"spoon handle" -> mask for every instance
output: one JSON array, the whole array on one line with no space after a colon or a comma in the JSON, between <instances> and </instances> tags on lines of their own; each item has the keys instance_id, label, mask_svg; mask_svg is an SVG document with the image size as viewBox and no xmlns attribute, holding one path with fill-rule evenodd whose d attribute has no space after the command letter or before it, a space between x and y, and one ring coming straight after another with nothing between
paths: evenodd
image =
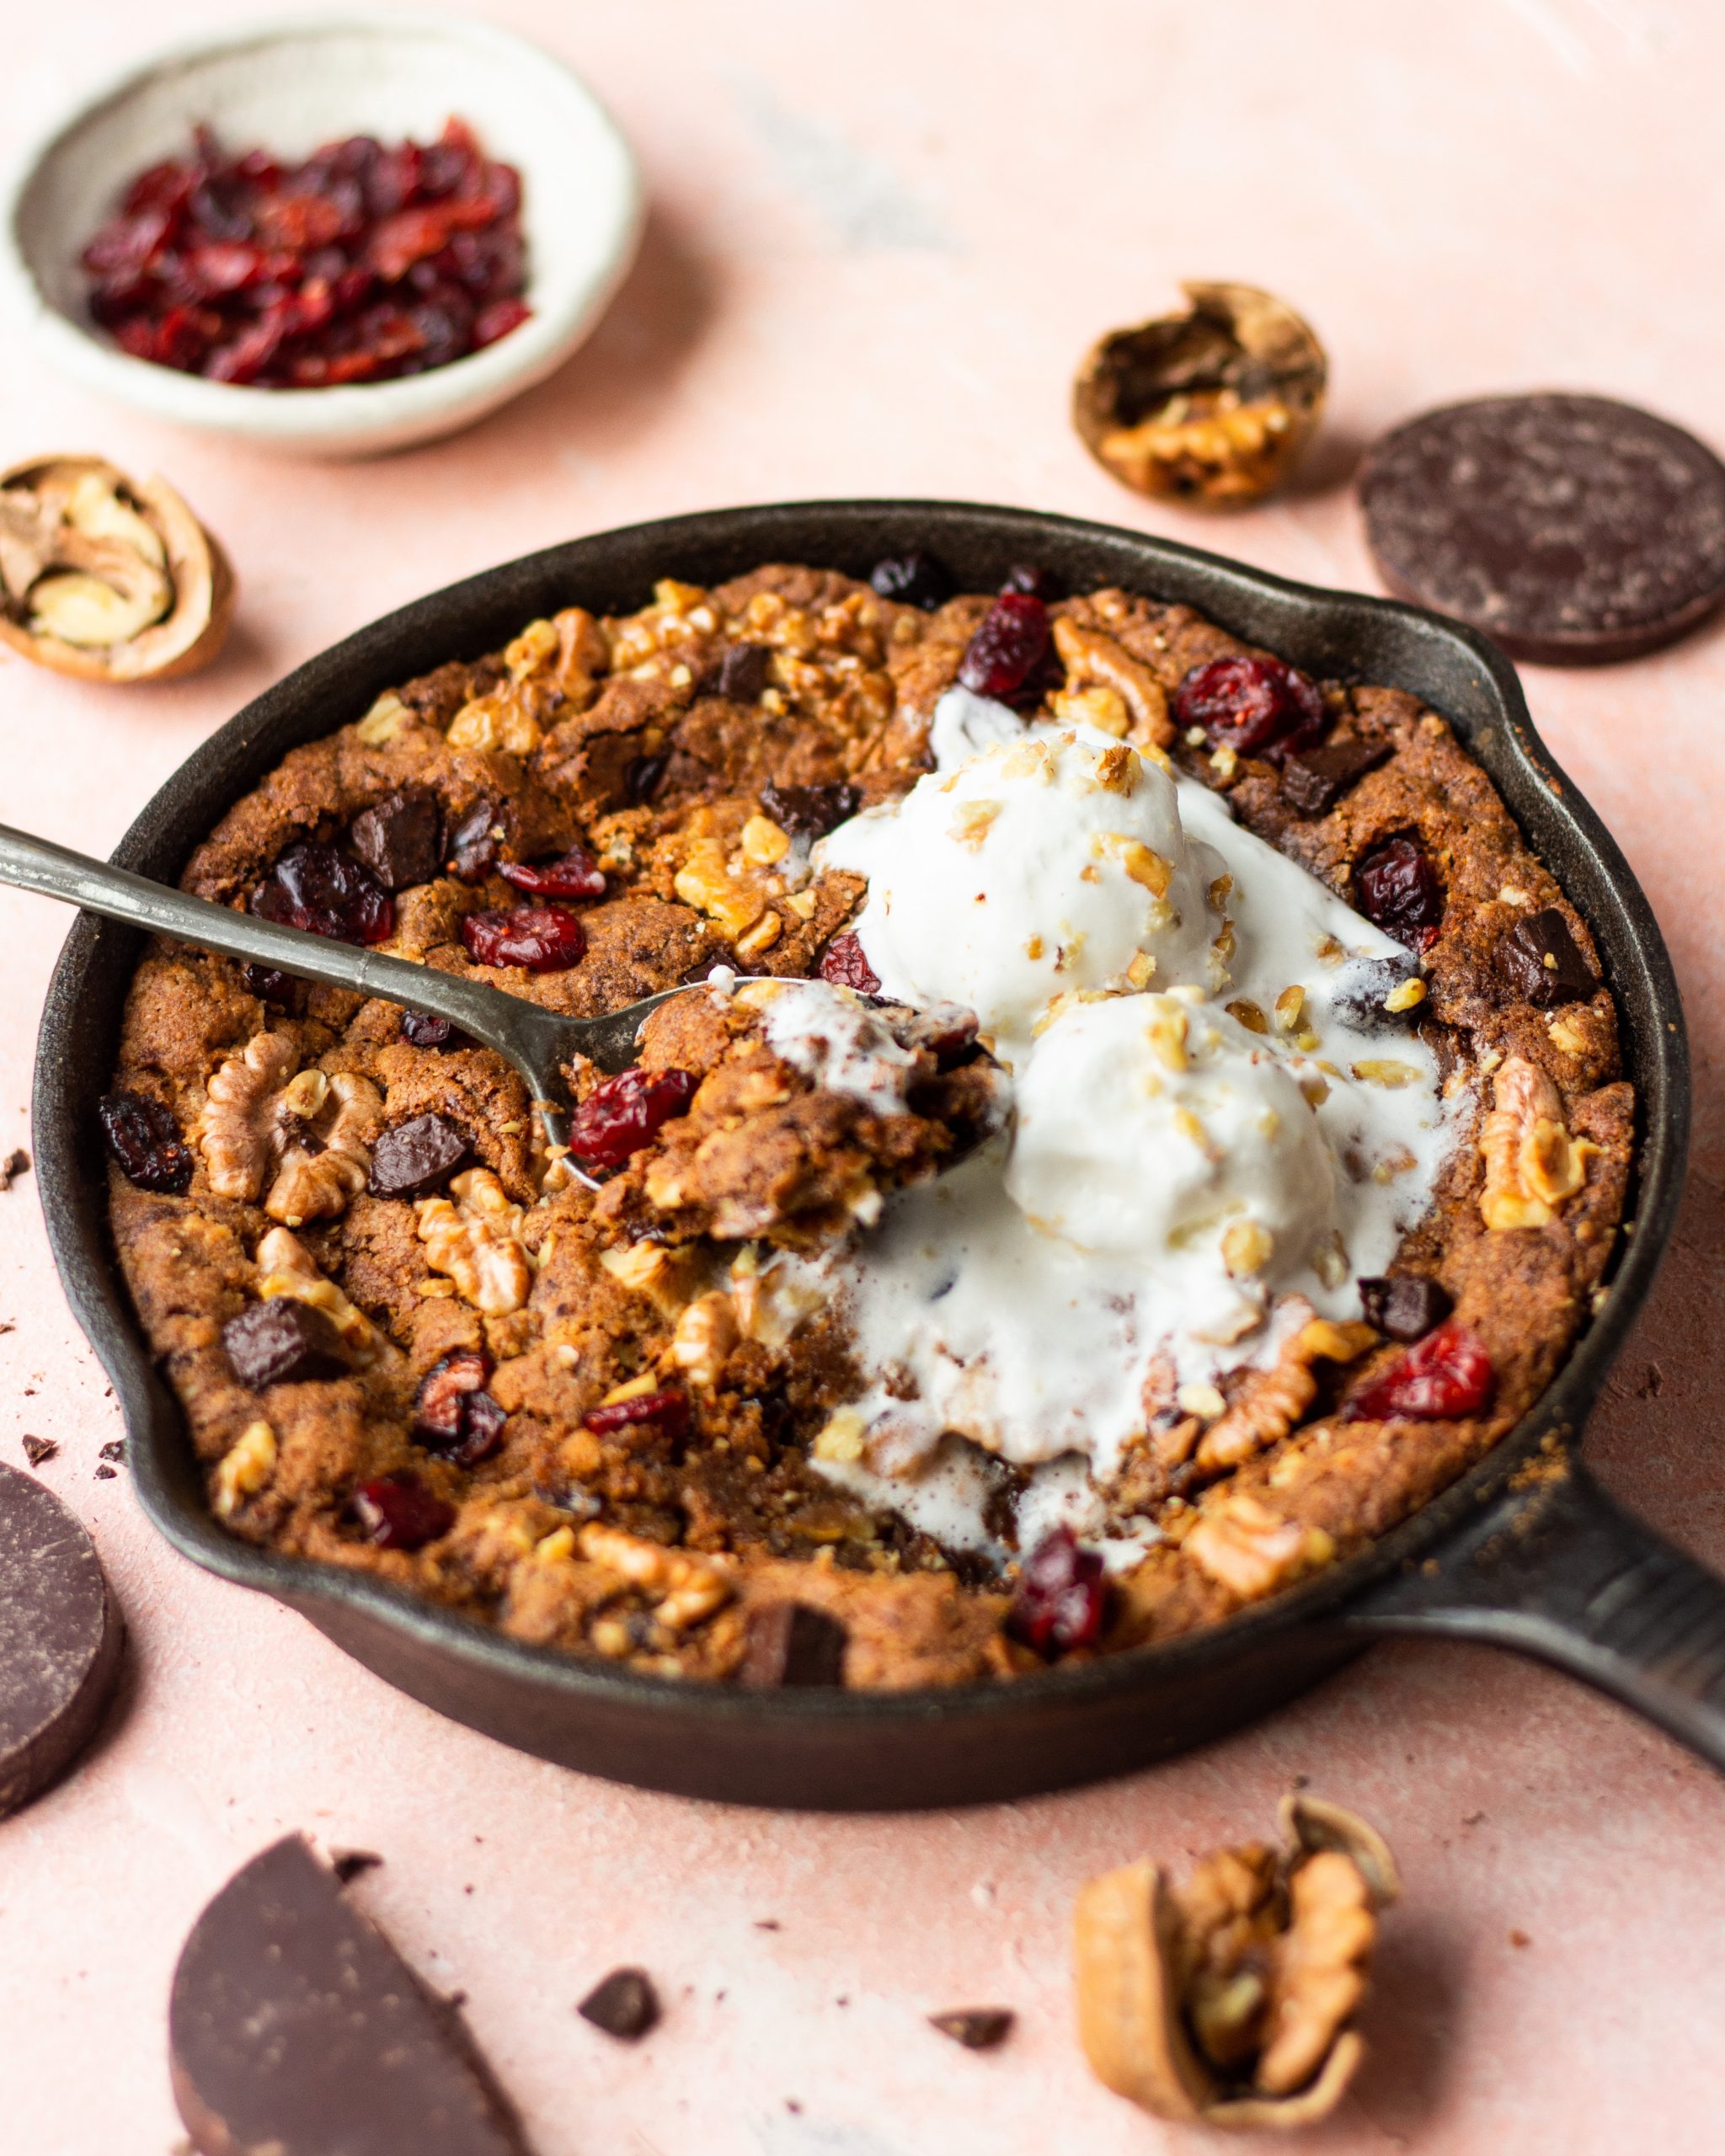
<instances>
[{"instance_id":1,"label":"spoon handle","mask_svg":"<svg viewBox=\"0 0 1725 2156\"><path fill-rule=\"evenodd\" d=\"M565 1095L558 1065L569 1022L482 982L456 977L415 963L292 929L195 897L32 835L0 825L0 881L135 926L322 984L349 990L442 1017L509 1059L525 1079L536 1099L557 1110Z\"/></svg>"}]
</instances>

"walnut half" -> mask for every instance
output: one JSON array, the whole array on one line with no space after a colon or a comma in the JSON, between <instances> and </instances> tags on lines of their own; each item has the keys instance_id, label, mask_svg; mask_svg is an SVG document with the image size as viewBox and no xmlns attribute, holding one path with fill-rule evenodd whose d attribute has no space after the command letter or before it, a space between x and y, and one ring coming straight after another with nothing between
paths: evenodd
<instances>
[{"instance_id":1,"label":"walnut half","mask_svg":"<svg viewBox=\"0 0 1725 2156\"><path fill-rule=\"evenodd\" d=\"M1510 1056L1494 1074L1493 1110L1485 1118L1478 1145L1486 1169L1479 1209L1487 1228L1497 1230L1544 1227L1551 1223L1563 1202L1585 1187L1587 1161L1599 1150L1589 1140L1573 1138L1564 1121L1562 1098L1552 1080L1525 1059Z\"/></svg>"},{"instance_id":2,"label":"walnut half","mask_svg":"<svg viewBox=\"0 0 1725 2156\"><path fill-rule=\"evenodd\" d=\"M423 1198L416 1203L417 1230L430 1267L451 1278L461 1297L487 1316L503 1317L525 1306L533 1285L533 1269L523 1244L524 1209L510 1201L496 1175L486 1168L473 1168L451 1178L449 1198Z\"/></svg>"},{"instance_id":3,"label":"walnut half","mask_svg":"<svg viewBox=\"0 0 1725 2156\"><path fill-rule=\"evenodd\" d=\"M1233 2128L1297 2127L1332 2111L1364 2057L1365 2046L1351 2022L1364 1995L1380 1910L1397 1899L1400 1885L1389 1848L1369 1825L1338 1806L1297 1795L1283 1802L1281 1851L1257 1844L1211 1852L1181 1888L1157 1865L1140 1861L1087 1882L1075 1908L1075 1969L1081 2039L1092 2069L1110 2089L1159 2116Z\"/></svg>"},{"instance_id":4,"label":"walnut half","mask_svg":"<svg viewBox=\"0 0 1725 2156\"><path fill-rule=\"evenodd\" d=\"M30 461L0 472L0 640L40 664L78 678L115 683L173 678L196 670L214 659L226 636L233 606L234 578L224 553L178 494L158 478L137 483L99 457L60 456Z\"/></svg>"},{"instance_id":5,"label":"walnut half","mask_svg":"<svg viewBox=\"0 0 1725 2156\"><path fill-rule=\"evenodd\" d=\"M269 1217L291 1228L339 1214L366 1186L370 1167L370 1140L382 1113L382 1097L369 1080L347 1072L328 1075L315 1068L296 1072L297 1050L286 1035L264 1031L212 1074L196 1134L212 1188L220 1198L262 1203Z\"/></svg>"}]
</instances>

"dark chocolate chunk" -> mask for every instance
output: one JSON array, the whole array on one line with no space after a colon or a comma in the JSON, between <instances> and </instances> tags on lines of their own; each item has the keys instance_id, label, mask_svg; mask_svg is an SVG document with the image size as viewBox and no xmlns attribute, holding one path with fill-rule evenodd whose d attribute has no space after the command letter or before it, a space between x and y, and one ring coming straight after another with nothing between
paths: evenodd
<instances>
[{"instance_id":1,"label":"dark chocolate chunk","mask_svg":"<svg viewBox=\"0 0 1725 2156\"><path fill-rule=\"evenodd\" d=\"M623 782L626 796L631 805L640 805L651 801L657 793L668 770L670 759L667 754L640 755L632 760L625 770Z\"/></svg>"},{"instance_id":2,"label":"dark chocolate chunk","mask_svg":"<svg viewBox=\"0 0 1725 2156\"><path fill-rule=\"evenodd\" d=\"M32 1164L27 1152L20 1148L13 1150L0 1160L0 1193L9 1190L21 1176L28 1172Z\"/></svg>"},{"instance_id":3,"label":"dark chocolate chunk","mask_svg":"<svg viewBox=\"0 0 1725 2156\"><path fill-rule=\"evenodd\" d=\"M1399 426L1370 453L1359 483L1370 546L1386 584L1399 595L1463 618L1519 657L1559 664L1605 661L1637 655L1669 641L1712 613L1725 598L1725 464L1695 437L1641 409L1610 399L1563 392L1485 398L1435 409Z\"/></svg>"},{"instance_id":4,"label":"dark chocolate chunk","mask_svg":"<svg viewBox=\"0 0 1725 2156\"><path fill-rule=\"evenodd\" d=\"M1412 980L1421 978L1417 966L1389 959L1355 959L1340 968L1328 990L1332 1010L1346 1022L1364 1030L1373 1031L1407 1025L1424 1010L1423 998L1399 1011L1386 1009L1387 1000Z\"/></svg>"},{"instance_id":5,"label":"dark chocolate chunk","mask_svg":"<svg viewBox=\"0 0 1725 2156\"><path fill-rule=\"evenodd\" d=\"M380 1854L365 1849L332 1849L330 1862L336 1880L344 1886L365 1871L382 1866L384 1861Z\"/></svg>"},{"instance_id":6,"label":"dark chocolate chunk","mask_svg":"<svg viewBox=\"0 0 1725 2156\"><path fill-rule=\"evenodd\" d=\"M40 1465L58 1454L60 1448L57 1441L38 1435L25 1433L21 1439L28 1460L33 1467Z\"/></svg>"},{"instance_id":7,"label":"dark chocolate chunk","mask_svg":"<svg viewBox=\"0 0 1725 2156\"><path fill-rule=\"evenodd\" d=\"M608 2035L621 2041L635 2041L646 2035L660 2019L660 2010L656 1993L648 1974L638 1968L621 1967L609 1973L579 2004L577 2010L586 2020Z\"/></svg>"},{"instance_id":8,"label":"dark chocolate chunk","mask_svg":"<svg viewBox=\"0 0 1725 2156\"><path fill-rule=\"evenodd\" d=\"M1358 1283L1366 1321L1388 1337L1403 1342L1416 1342L1442 1322L1453 1310L1453 1299L1438 1282L1423 1276L1362 1278Z\"/></svg>"},{"instance_id":9,"label":"dark chocolate chunk","mask_svg":"<svg viewBox=\"0 0 1725 2156\"><path fill-rule=\"evenodd\" d=\"M842 1623L825 1611L802 1603L787 1600L764 1604L750 1613L745 1652L739 1677L745 1685L768 1688L842 1685L846 1633Z\"/></svg>"},{"instance_id":10,"label":"dark chocolate chunk","mask_svg":"<svg viewBox=\"0 0 1725 2156\"><path fill-rule=\"evenodd\" d=\"M350 1366L339 1331L326 1313L288 1296L278 1296L251 1305L222 1326L223 1348L236 1380L254 1391L274 1385L332 1379L347 1374Z\"/></svg>"},{"instance_id":11,"label":"dark chocolate chunk","mask_svg":"<svg viewBox=\"0 0 1725 2156\"><path fill-rule=\"evenodd\" d=\"M701 686L708 691L740 703L751 704L757 702L767 685L771 654L767 646L745 642L728 645L704 675Z\"/></svg>"},{"instance_id":12,"label":"dark chocolate chunk","mask_svg":"<svg viewBox=\"0 0 1725 2156\"><path fill-rule=\"evenodd\" d=\"M825 785L782 786L769 782L759 796L764 814L792 835L822 836L855 814L861 804L861 790L847 782Z\"/></svg>"},{"instance_id":13,"label":"dark chocolate chunk","mask_svg":"<svg viewBox=\"0 0 1725 2156\"><path fill-rule=\"evenodd\" d=\"M1001 2043L1014 2025L1015 2015L1012 2009L996 2008L955 2009L928 2016L932 2027L969 2050L991 2050Z\"/></svg>"},{"instance_id":14,"label":"dark chocolate chunk","mask_svg":"<svg viewBox=\"0 0 1725 2156\"><path fill-rule=\"evenodd\" d=\"M189 1935L174 1976L168 2012L171 2076L175 2101L196 2148L208 2156L268 2151L286 2156L528 2156L520 2125L455 2012L424 1987L382 1934L348 1903L335 1877L294 1834L255 1856L210 1903Z\"/></svg>"},{"instance_id":15,"label":"dark chocolate chunk","mask_svg":"<svg viewBox=\"0 0 1725 2156\"><path fill-rule=\"evenodd\" d=\"M1370 741L1357 736L1329 742L1287 756L1282 766L1281 794L1301 818L1313 819L1327 814L1363 776L1390 758L1391 745L1388 741Z\"/></svg>"},{"instance_id":16,"label":"dark chocolate chunk","mask_svg":"<svg viewBox=\"0 0 1725 2156\"><path fill-rule=\"evenodd\" d=\"M875 564L868 577L872 590L883 599L931 611L936 610L951 596L953 587L951 574L937 556L921 550L912 550L904 554L884 558Z\"/></svg>"},{"instance_id":17,"label":"dark chocolate chunk","mask_svg":"<svg viewBox=\"0 0 1725 2156\"><path fill-rule=\"evenodd\" d=\"M483 882L498 859L499 812L496 803L482 798L455 825L448 835L446 865L450 874L466 883L477 884Z\"/></svg>"},{"instance_id":18,"label":"dark chocolate chunk","mask_svg":"<svg viewBox=\"0 0 1725 2156\"><path fill-rule=\"evenodd\" d=\"M472 1152L469 1134L446 1116L430 1111L382 1131L373 1148L368 1187L372 1197L405 1198L426 1193L451 1174Z\"/></svg>"},{"instance_id":19,"label":"dark chocolate chunk","mask_svg":"<svg viewBox=\"0 0 1725 2156\"><path fill-rule=\"evenodd\" d=\"M436 798L428 788L415 786L398 788L358 814L350 826L346 839L350 850L370 869L384 889L393 893L433 880L439 875L441 863L441 816Z\"/></svg>"},{"instance_id":20,"label":"dark chocolate chunk","mask_svg":"<svg viewBox=\"0 0 1725 2156\"><path fill-rule=\"evenodd\" d=\"M50 1490L22 1470L0 1465L0 1818L22 1807L53 1781L94 1734L112 1691L120 1662L123 1627L93 1545L83 1526Z\"/></svg>"},{"instance_id":21,"label":"dark chocolate chunk","mask_svg":"<svg viewBox=\"0 0 1725 2156\"><path fill-rule=\"evenodd\" d=\"M1519 921L1498 945L1499 964L1511 987L1529 1002L1544 1008L1592 998L1599 986L1562 913L1556 908L1546 908Z\"/></svg>"}]
</instances>

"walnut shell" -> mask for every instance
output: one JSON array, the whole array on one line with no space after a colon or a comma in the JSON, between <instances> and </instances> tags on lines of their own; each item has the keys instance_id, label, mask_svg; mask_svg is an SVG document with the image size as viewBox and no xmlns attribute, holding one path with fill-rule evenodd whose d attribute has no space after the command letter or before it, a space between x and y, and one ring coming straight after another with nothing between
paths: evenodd
<instances>
[{"instance_id":1,"label":"walnut shell","mask_svg":"<svg viewBox=\"0 0 1725 2156\"><path fill-rule=\"evenodd\" d=\"M73 678L119 684L175 678L213 661L226 638L234 605L235 579L227 556L179 494L159 477L136 482L102 458L69 455L33 459L0 472L0 640L34 662Z\"/></svg>"},{"instance_id":2,"label":"walnut shell","mask_svg":"<svg viewBox=\"0 0 1725 2156\"><path fill-rule=\"evenodd\" d=\"M1280 1810L1284 1844L1279 1855L1261 1844L1212 1853L1185 1887L1175 1887L1160 1866L1141 1860L1087 1882L1075 1905L1074 1961L1080 2039L1092 2068L1107 2087L1156 2116L1239 2130L1300 2127L1327 2115L1338 2102L1365 2057L1365 2043L1350 2023L1365 1985L1379 1911L1397 1897L1400 1886L1392 1855L1381 1835L1352 1814L1318 1799L1292 1796Z\"/></svg>"},{"instance_id":3,"label":"walnut shell","mask_svg":"<svg viewBox=\"0 0 1725 2156\"><path fill-rule=\"evenodd\" d=\"M1087 354L1074 383L1072 413L1076 430L1092 455L1112 475L1140 493L1218 509L1250 505L1286 479L1316 428L1322 409L1328 368L1324 350L1307 323L1282 301L1257 288L1240 284L1186 282L1188 310L1106 334Z\"/></svg>"}]
</instances>

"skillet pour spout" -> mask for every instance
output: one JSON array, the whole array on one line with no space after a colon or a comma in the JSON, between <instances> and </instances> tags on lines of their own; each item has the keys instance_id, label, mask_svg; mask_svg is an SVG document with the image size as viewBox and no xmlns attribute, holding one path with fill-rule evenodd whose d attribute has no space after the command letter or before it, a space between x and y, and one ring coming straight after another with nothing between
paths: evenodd
<instances>
[{"instance_id":1,"label":"skillet pour spout","mask_svg":"<svg viewBox=\"0 0 1725 2156\"><path fill-rule=\"evenodd\" d=\"M965 589L995 589L1014 563L1033 558L1076 587L1112 584L1189 606L1320 677L1367 678L1408 689L1447 716L1589 924L1611 983L1640 1117L1634 1219L1599 1310L1546 1393L1486 1460L1398 1529L1295 1589L1204 1632L997 1685L881 1694L814 1689L769 1693L668 1681L524 1643L356 1572L319 1566L238 1540L210 1518L179 1407L152 1364L120 1281L106 1221L106 1172L93 1113L115 1058L140 931L85 915L73 927L52 980L40 1039L35 1091L36 1168L61 1281L123 1404L138 1497L160 1531L196 1563L287 1602L384 1678L456 1719L542 1758L647 1788L756 1804L865 1811L1008 1799L1132 1769L1210 1739L1285 1701L1387 1632L1482 1639L1541 1657L1613 1694L1725 1769L1725 1586L1610 1504L1576 1456L1577 1437L1651 1285L1677 1209L1687 1139L1690 1086L1682 1013L1669 960L1647 902L1609 835L1538 739L1513 668L1487 640L1455 623L1402 604L1299 585L1164 540L1051 515L945 502L848 501L744 508L670 519L570 542L471 578L386 617L295 671L212 736L151 802L116 850L115 867L171 883L201 838L291 750L361 714L381 691L445 662L501 647L523 622L577 601L596 612L628 611L668 569L713 584L767 561L810 561L863 577L880 558L918 547L938 552Z\"/></svg>"}]
</instances>

